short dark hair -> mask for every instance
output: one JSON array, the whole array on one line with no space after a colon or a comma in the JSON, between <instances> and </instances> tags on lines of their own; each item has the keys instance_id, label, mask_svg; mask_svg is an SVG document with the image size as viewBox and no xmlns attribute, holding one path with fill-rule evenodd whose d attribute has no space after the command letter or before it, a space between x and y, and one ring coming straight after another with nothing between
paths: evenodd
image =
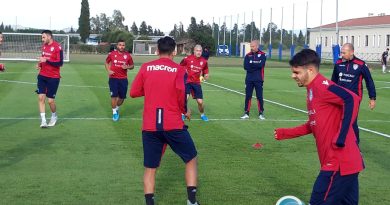
<instances>
[{"instance_id":1,"label":"short dark hair","mask_svg":"<svg viewBox=\"0 0 390 205\"><path fill-rule=\"evenodd\" d=\"M1 34L2 34L1 30L0 33Z\"/></svg>"},{"instance_id":2,"label":"short dark hair","mask_svg":"<svg viewBox=\"0 0 390 205\"><path fill-rule=\"evenodd\" d=\"M308 49L304 49L302 50L293 56L293 57L289 62L290 66L295 67L302 66L313 65L318 69L319 69L320 63L320 59L316 52L314 50Z\"/></svg>"},{"instance_id":3,"label":"short dark hair","mask_svg":"<svg viewBox=\"0 0 390 205\"><path fill-rule=\"evenodd\" d=\"M53 35L51 30L44 30L40 33L42 34L46 34L50 36L52 36Z\"/></svg>"},{"instance_id":4,"label":"short dark hair","mask_svg":"<svg viewBox=\"0 0 390 205\"><path fill-rule=\"evenodd\" d=\"M172 54L174 51L176 47L176 44L174 39L168 36L164 36L166 37L161 38L157 41L159 53L162 54Z\"/></svg>"},{"instance_id":5,"label":"short dark hair","mask_svg":"<svg viewBox=\"0 0 390 205\"><path fill-rule=\"evenodd\" d=\"M126 42L122 39L120 39L117 41L117 43L122 42Z\"/></svg>"}]
</instances>

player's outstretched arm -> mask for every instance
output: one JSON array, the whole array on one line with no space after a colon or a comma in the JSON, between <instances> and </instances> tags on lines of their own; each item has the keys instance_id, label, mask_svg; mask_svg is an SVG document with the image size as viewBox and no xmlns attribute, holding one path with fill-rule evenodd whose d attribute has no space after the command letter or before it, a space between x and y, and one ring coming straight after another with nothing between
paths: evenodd
<instances>
[{"instance_id":1,"label":"player's outstretched arm","mask_svg":"<svg viewBox=\"0 0 390 205\"><path fill-rule=\"evenodd\" d=\"M274 131L274 136L276 140L281 140L290 139L306 135L312 133L312 131L309 122L306 122L306 123L296 127L290 128L276 128Z\"/></svg>"},{"instance_id":2,"label":"player's outstretched arm","mask_svg":"<svg viewBox=\"0 0 390 205\"><path fill-rule=\"evenodd\" d=\"M133 81L132 86L131 84L130 95L133 98L140 97L144 96L144 92L143 75L143 71L142 66L141 68Z\"/></svg>"}]
</instances>

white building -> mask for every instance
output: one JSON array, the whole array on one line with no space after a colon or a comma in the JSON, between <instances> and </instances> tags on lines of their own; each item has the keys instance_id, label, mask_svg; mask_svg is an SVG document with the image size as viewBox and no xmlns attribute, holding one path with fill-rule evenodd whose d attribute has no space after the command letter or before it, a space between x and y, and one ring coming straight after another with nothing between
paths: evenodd
<instances>
[{"instance_id":1,"label":"white building","mask_svg":"<svg viewBox=\"0 0 390 205\"><path fill-rule=\"evenodd\" d=\"M360 58L367 61L380 61L380 56L390 45L390 15L381 15L379 16L375 16L352 19L342 21L338 23L339 31L339 45L341 46L345 43L350 43L354 44L355 50L355 55ZM332 59L332 45L337 44L336 23L324 25L321 28L319 27L309 29L310 35L310 40L309 45L311 49L315 50L316 46L322 43L322 58Z\"/></svg>"}]
</instances>

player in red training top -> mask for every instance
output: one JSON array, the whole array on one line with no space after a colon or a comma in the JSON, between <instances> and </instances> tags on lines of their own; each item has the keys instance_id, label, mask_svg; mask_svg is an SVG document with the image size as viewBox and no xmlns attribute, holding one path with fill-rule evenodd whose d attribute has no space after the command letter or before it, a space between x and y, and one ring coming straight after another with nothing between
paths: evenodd
<instances>
[{"instance_id":1,"label":"player in red training top","mask_svg":"<svg viewBox=\"0 0 390 205\"><path fill-rule=\"evenodd\" d=\"M0 72L4 72L5 70L5 65L0 63ZM2 44L3 40L3 35L1 31L0 33L0 46ZM0 57L1 55L1 49L0 51Z\"/></svg>"},{"instance_id":2,"label":"player in red training top","mask_svg":"<svg viewBox=\"0 0 390 205\"><path fill-rule=\"evenodd\" d=\"M194 54L186 57L181 61L180 65L185 66L187 71L188 76L186 86L186 93L188 98L190 94L196 99L198 106L199 111L201 115L201 119L204 121L208 121L208 119L204 112L203 96L202 89L200 83L202 82L200 81L201 75L207 81L209 77L208 63L206 59L202 57L202 49L201 45L196 45L194 48Z\"/></svg>"},{"instance_id":3,"label":"player in red training top","mask_svg":"<svg viewBox=\"0 0 390 205\"><path fill-rule=\"evenodd\" d=\"M320 60L315 51L308 49L304 49L293 57L290 61L292 73L292 78L297 82L298 86L307 88L307 97L308 121L304 124L294 128L279 128L275 130L275 139L280 140L293 138L313 133L316 142L318 154L321 166L320 172L314 185L310 201L310 205L315 205L358 204L358 173L364 169L363 160L360 151L355 133L353 129L353 124L357 117L359 105L359 97L352 92L344 88L339 86L319 73Z\"/></svg>"},{"instance_id":4,"label":"player in red training top","mask_svg":"<svg viewBox=\"0 0 390 205\"><path fill-rule=\"evenodd\" d=\"M117 45L117 49L109 53L106 59L105 66L109 76L109 86L111 98L111 105L113 114L112 121L118 121L120 116L119 115L119 108L123 103L126 97L127 92L128 88L128 84L127 71L134 68L134 64L131 56L125 49L125 44L124 40L118 40Z\"/></svg>"},{"instance_id":5,"label":"player in red training top","mask_svg":"<svg viewBox=\"0 0 390 205\"><path fill-rule=\"evenodd\" d=\"M54 41L52 33L50 30L44 30L41 34L43 44L42 47L42 55L38 58L39 62L36 68L39 70L37 87L38 87L37 91L39 102L38 101L41 119L41 123L40 127L43 128L50 127L55 125L57 120L55 99L57 90L60 82L60 68L63 64L63 51L61 46L58 42ZM45 106L46 96L48 99L48 104L50 108L52 113L51 118L48 125L46 121L45 110Z\"/></svg>"},{"instance_id":6,"label":"player in red training top","mask_svg":"<svg viewBox=\"0 0 390 205\"><path fill-rule=\"evenodd\" d=\"M141 67L132 84L130 92L130 97L140 97L144 96L144 104L142 134L145 172L144 173L144 189L146 205L154 205L155 178L157 166L159 167L162 156L167 144L168 144L175 153L180 156L186 165L185 175L186 181L188 198L187 205L199 205L196 200L197 172L197 152L192 139L184 123L181 119L182 114L190 118L186 105L185 82L186 74L185 68L177 64L173 60L176 45L175 41L169 37L165 37L158 40L158 49L159 59L150 62L144 63Z\"/></svg>"}]
</instances>

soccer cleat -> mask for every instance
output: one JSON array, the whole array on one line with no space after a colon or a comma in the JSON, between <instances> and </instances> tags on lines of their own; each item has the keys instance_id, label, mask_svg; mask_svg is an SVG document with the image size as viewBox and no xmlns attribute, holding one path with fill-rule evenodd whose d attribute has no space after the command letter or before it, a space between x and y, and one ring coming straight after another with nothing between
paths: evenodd
<instances>
[{"instance_id":1,"label":"soccer cleat","mask_svg":"<svg viewBox=\"0 0 390 205\"><path fill-rule=\"evenodd\" d=\"M263 114L260 114L259 117L260 120L265 120L265 118Z\"/></svg>"},{"instance_id":2,"label":"soccer cleat","mask_svg":"<svg viewBox=\"0 0 390 205\"><path fill-rule=\"evenodd\" d=\"M245 114L241 117L239 118L243 119L249 119L249 115L247 114Z\"/></svg>"},{"instance_id":3,"label":"soccer cleat","mask_svg":"<svg viewBox=\"0 0 390 205\"><path fill-rule=\"evenodd\" d=\"M205 115L201 115L201 120L205 121L205 122L209 121L208 117Z\"/></svg>"},{"instance_id":4,"label":"soccer cleat","mask_svg":"<svg viewBox=\"0 0 390 205\"><path fill-rule=\"evenodd\" d=\"M57 117L51 117L50 121L49 122L48 126L51 127L55 126L57 119Z\"/></svg>"},{"instance_id":5,"label":"soccer cleat","mask_svg":"<svg viewBox=\"0 0 390 205\"><path fill-rule=\"evenodd\" d=\"M41 128L47 128L48 126L46 122L47 121L42 121L40 127Z\"/></svg>"},{"instance_id":6,"label":"soccer cleat","mask_svg":"<svg viewBox=\"0 0 390 205\"><path fill-rule=\"evenodd\" d=\"M188 199L187 201L187 205L199 205L201 204L197 202L193 203L191 203Z\"/></svg>"},{"instance_id":7,"label":"soccer cleat","mask_svg":"<svg viewBox=\"0 0 390 205\"><path fill-rule=\"evenodd\" d=\"M112 120L114 121L118 121L119 119L119 113L118 112L114 114L113 115Z\"/></svg>"}]
</instances>

